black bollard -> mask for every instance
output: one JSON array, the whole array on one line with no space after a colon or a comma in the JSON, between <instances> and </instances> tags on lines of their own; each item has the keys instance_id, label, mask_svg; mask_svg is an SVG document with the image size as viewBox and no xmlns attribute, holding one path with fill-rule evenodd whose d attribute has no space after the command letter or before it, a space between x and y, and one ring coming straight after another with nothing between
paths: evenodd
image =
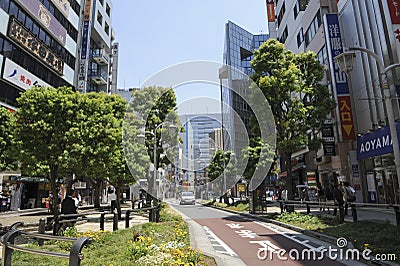
<instances>
[{"instance_id":1,"label":"black bollard","mask_svg":"<svg viewBox=\"0 0 400 266\"><path fill-rule=\"evenodd\" d=\"M118 229L118 212L114 212L113 215L114 213L113 220L113 231L119 230Z\"/></svg>"},{"instance_id":2,"label":"black bollard","mask_svg":"<svg viewBox=\"0 0 400 266\"><path fill-rule=\"evenodd\" d=\"M339 205L339 223L344 223L345 212L344 207L343 205Z\"/></svg>"},{"instance_id":3,"label":"black bollard","mask_svg":"<svg viewBox=\"0 0 400 266\"><path fill-rule=\"evenodd\" d=\"M130 216L131 210L127 210L126 212L125 221L125 228L129 228L130 218Z\"/></svg>"},{"instance_id":4,"label":"black bollard","mask_svg":"<svg viewBox=\"0 0 400 266\"><path fill-rule=\"evenodd\" d=\"M105 216L105 213L103 212L101 212L100 219L100 230L103 231L104 231Z\"/></svg>"},{"instance_id":5,"label":"black bollard","mask_svg":"<svg viewBox=\"0 0 400 266\"><path fill-rule=\"evenodd\" d=\"M354 204L351 204L351 208L353 220L353 222L357 222L358 221L357 212L356 208Z\"/></svg>"},{"instance_id":6,"label":"black bollard","mask_svg":"<svg viewBox=\"0 0 400 266\"><path fill-rule=\"evenodd\" d=\"M400 206L396 205L398 206L393 206L395 213L396 222L397 226L400 226Z\"/></svg>"},{"instance_id":7,"label":"black bollard","mask_svg":"<svg viewBox=\"0 0 400 266\"><path fill-rule=\"evenodd\" d=\"M38 233L41 234L45 234L46 220L45 218L40 218L39 223ZM38 239L38 244L39 246L43 246L44 244L44 239Z\"/></svg>"}]
</instances>

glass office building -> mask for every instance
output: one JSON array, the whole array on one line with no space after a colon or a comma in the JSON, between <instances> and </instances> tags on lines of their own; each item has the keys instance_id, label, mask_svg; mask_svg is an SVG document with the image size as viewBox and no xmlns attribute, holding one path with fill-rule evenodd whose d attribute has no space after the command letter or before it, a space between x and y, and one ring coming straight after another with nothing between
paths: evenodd
<instances>
[{"instance_id":1,"label":"glass office building","mask_svg":"<svg viewBox=\"0 0 400 266\"><path fill-rule=\"evenodd\" d=\"M182 160L178 168L185 169L185 175L183 179L193 184L196 177L204 177L205 169L209 164L215 151L210 150L211 145L210 141L212 141L209 136L216 129L221 129L221 114L197 114L195 115L185 115L180 117L181 123L185 129L185 133L181 133L181 138L183 142L181 146L182 150Z\"/></svg>"},{"instance_id":2,"label":"glass office building","mask_svg":"<svg viewBox=\"0 0 400 266\"><path fill-rule=\"evenodd\" d=\"M253 51L259 48L259 46L270 37L266 34L253 34L230 21L227 22L225 30L225 40L223 60L223 64L230 67L224 69L220 68L221 94L221 99L222 121L225 128L229 134L224 134L224 150L232 150L237 154L241 154L241 148L247 145L248 139L251 135L250 124L250 119L253 113L246 101L241 97L248 94L248 85L249 87L248 77L252 75L253 71L249 63L253 58ZM229 148L226 144L230 143Z\"/></svg>"}]
</instances>

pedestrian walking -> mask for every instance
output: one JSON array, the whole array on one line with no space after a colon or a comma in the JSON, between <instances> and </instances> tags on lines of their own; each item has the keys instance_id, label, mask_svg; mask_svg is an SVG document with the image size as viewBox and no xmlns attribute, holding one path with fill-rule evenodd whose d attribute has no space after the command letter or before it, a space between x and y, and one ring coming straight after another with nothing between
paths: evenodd
<instances>
[{"instance_id":1,"label":"pedestrian walking","mask_svg":"<svg viewBox=\"0 0 400 266\"><path fill-rule=\"evenodd\" d=\"M282 202L281 208L282 213L283 211L287 211L287 207L288 193L287 189L284 187L282 190L281 195L283 203Z\"/></svg>"},{"instance_id":2,"label":"pedestrian walking","mask_svg":"<svg viewBox=\"0 0 400 266\"><path fill-rule=\"evenodd\" d=\"M117 199L115 189L113 186L110 186L108 189L108 198L110 201L111 207L110 205L111 211L111 212L115 212L114 211L116 207L116 201Z\"/></svg>"},{"instance_id":3,"label":"pedestrian walking","mask_svg":"<svg viewBox=\"0 0 400 266\"><path fill-rule=\"evenodd\" d=\"M333 188L333 192L335 203L339 208L339 220L341 224L344 220L344 203L345 203L344 199L344 195L339 185L340 184L335 184ZM337 214L337 210L335 207L333 215L334 214L335 216Z\"/></svg>"},{"instance_id":4,"label":"pedestrian walking","mask_svg":"<svg viewBox=\"0 0 400 266\"><path fill-rule=\"evenodd\" d=\"M320 206L322 204L320 203L326 203L325 189L322 187L321 183L318 183L317 186L317 199ZM321 207L320 207L320 211L325 211L325 206Z\"/></svg>"},{"instance_id":5,"label":"pedestrian walking","mask_svg":"<svg viewBox=\"0 0 400 266\"><path fill-rule=\"evenodd\" d=\"M344 207L345 215L348 215L348 208L349 204L350 204L356 200L355 191L355 189L354 188L350 186L349 182L344 182L344 186L343 187L345 203Z\"/></svg>"}]
</instances>

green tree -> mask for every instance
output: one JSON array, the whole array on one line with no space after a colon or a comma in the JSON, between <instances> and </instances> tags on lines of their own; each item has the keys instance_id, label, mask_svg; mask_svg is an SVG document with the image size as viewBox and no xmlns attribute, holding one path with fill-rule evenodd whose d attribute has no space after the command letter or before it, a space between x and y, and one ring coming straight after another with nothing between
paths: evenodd
<instances>
[{"instance_id":1,"label":"green tree","mask_svg":"<svg viewBox=\"0 0 400 266\"><path fill-rule=\"evenodd\" d=\"M209 178L211 182L214 182L214 189L220 190L225 203L229 204L227 196L227 191L231 186L232 183L228 181L236 177L237 171L237 163L235 155L234 157L232 151L224 151L219 149L215 153L210 164L208 165L206 170Z\"/></svg>"},{"instance_id":2,"label":"green tree","mask_svg":"<svg viewBox=\"0 0 400 266\"><path fill-rule=\"evenodd\" d=\"M110 174L110 161L116 146L120 146L121 138L115 132L120 132L125 108L125 101L120 96L108 95L105 93L88 93L79 95L80 107L74 127L69 133L70 145L67 149L69 154L69 165L75 165L73 170L76 175L76 179L69 183L69 188L76 180L84 178L89 181L93 189L95 208L100 207L100 192L103 181L108 179Z\"/></svg>"},{"instance_id":3,"label":"green tree","mask_svg":"<svg viewBox=\"0 0 400 266\"><path fill-rule=\"evenodd\" d=\"M176 101L176 96L172 88L154 87L147 87L143 89L135 91L129 105L125 120L124 133L125 153L128 158L128 164L131 172L137 172L136 177L141 176L144 171L148 171L150 163L154 163L154 147L156 147L156 162L155 169L167 164L173 163L176 156L177 151L176 147L179 143L179 139L176 134L168 134L169 128L172 124L176 127L176 131L180 130L179 120L176 111L177 104ZM136 136L145 132L145 142L144 146L139 143ZM153 178L149 177L149 190L152 194L151 188L154 188ZM147 158L136 155L144 152L147 153ZM136 141L127 141L128 138Z\"/></svg>"},{"instance_id":4,"label":"green tree","mask_svg":"<svg viewBox=\"0 0 400 266\"><path fill-rule=\"evenodd\" d=\"M19 109L16 112L17 123L15 133L16 140L19 144L19 159L21 163L21 170L24 174L45 176L49 179L53 196L53 213L58 215L58 186L58 182L66 173L70 173L68 162L68 147L70 144L70 132L74 127L79 107L78 93L73 92L71 88L62 87L57 89L53 88L33 88L24 92L18 100Z\"/></svg>"},{"instance_id":5,"label":"green tree","mask_svg":"<svg viewBox=\"0 0 400 266\"><path fill-rule=\"evenodd\" d=\"M15 169L17 166L16 152L17 154L16 145L14 139L14 135L15 119L14 115L8 110L6 108L0 107L0 171L4 170Z\"/></svg>"},{"instance_id":6,"label":"green tree","mask_svg":"<svg viewBox=\"0 0 400 266\"><path fill-rule=\"evenodd\" d=\"M324 120L331 111L335 107L335 103L331 97L327 97L329 94L328 88L320 83L323 78L323 69L316 57L315 53L309 52L296 54L285 49L284 45L274 39L270 39L256 50L251 65L255 71L255 73L252 78L263 92L270 105L275 120L277 136L277 149L285 164L287 171L287 186L289 198L293 198L293 182L291 172L291 157L292 153L307 146L312 146L313 149L320 146L321 142L319 135ZM313 138L308 137L312 135Z\"/></svg>"}]
</instances>

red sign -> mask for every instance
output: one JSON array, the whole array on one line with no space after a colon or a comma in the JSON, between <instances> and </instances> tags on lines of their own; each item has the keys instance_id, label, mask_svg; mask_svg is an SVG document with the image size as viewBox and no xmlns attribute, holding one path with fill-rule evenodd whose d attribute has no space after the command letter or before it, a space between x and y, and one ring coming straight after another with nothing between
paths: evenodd
<instances>
[{"instance_id":1,"label":"red sign","mask_svg":"<svg viewBox=\"0 0 400 266\"><path fill-rule=\"evenodd\" d=\"M400 24L400 0L388 0L388 6L390 14L392 24Z\"/></svg>"},{"instance_id":2,"label":"red sign","mask_svg":"<svg viewBox=\"0 0 400 266\"><path fill-rule=\"evenodd\" d=\"M351 140L355 139L355 133L353 119L351 103L349 94L345 96L338 96L338 104L340 117L341 125L341 129L343 140Z\"/></svg>"},{"instance_id":3,"label":"red sign","mask_svg":"<svg viewBox=\"0 0 400 266\"><path fill-rule=\"evenodd\" d=\"M275 20L275 14L274 5L273 1L271 1L267 0L267 10L268 22L274 22Z\"/></svg>"}]
</instances>

